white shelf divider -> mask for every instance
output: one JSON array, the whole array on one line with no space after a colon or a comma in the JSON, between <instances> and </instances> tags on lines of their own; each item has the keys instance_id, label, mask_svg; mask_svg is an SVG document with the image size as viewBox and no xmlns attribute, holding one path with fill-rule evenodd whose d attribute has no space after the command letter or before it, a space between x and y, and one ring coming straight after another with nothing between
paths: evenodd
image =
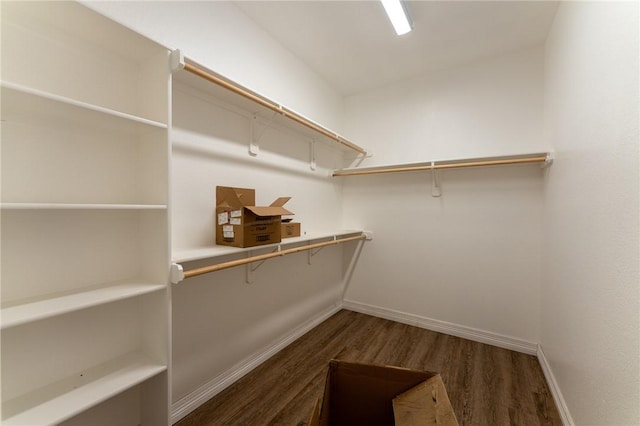
<instances>
[{"instance_id":1,"label":"white shelf divider","mask_svg":"<svg viewBox=\"0 0 640 426\"><path fill-rule=\"evenodd\" d=\"M104 119L109 118L107 125L114 127L126 128L127 126L136 128L153 127L167 130L168 124L155 121L130 114L73 99L6 81L1 82L3 100L11 100L3 103L3 119L6 114L9 118L13 114L50 115L57 117L66 117L80 123L85 122L92 123L100 121L100 126L105 126ZM10 105L10 108L4 108L5 105Z\"/></svg>"},{"instance_id":2,"label":"white shelf divider","mask_svg":"<svg viewBox=\"0 0 640 426\"><path fill-rule=\"evenodd\" d=\"M3 417L2 424L6 426L28 425L32 426L47 425L55 425L76 415L140 383L165 371L167 367L151 361L146 355L134 352L94 367L76 375L36 390L25 395L18 397L3 404Z\"/></svg>"},{"instance_id":3,"label":"white shelf divider","mask_svg":"<svg viewBox=\"0 0 640 426\"><path fill-rule=\"evenodd\" d=\"M0 310L0 328L4 329L76 311L94 306L126 299L162 290L167 287L162 284L154 284L131 280L124 282L120 282L83 291L78 291L44 299L33 300L20 302L4 307Z\"/></svg>"},{"instance_id":4,"label":"white shelf divider","mask_svg":"<svg viewBox=\"0 0 640 426\"><path fill-rule=\"evenodd\" d=\"M53 203L4 203L0 203L0 208L4 210L166 210L168 205L156 204L95 204Z\"/></svg>"}]
</instances>

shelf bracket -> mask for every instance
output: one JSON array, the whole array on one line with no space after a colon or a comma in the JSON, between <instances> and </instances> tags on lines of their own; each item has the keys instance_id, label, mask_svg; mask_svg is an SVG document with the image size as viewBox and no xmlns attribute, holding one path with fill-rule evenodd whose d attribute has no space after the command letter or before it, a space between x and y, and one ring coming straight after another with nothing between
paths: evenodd
<instances>
[{"instance_id":1,"label":"shelf bracket","mask_svg":"<svg viewBox=\"0 0 640 426\"><path fill-rule=\"evenodd\" d=\"M176 49L171 52L170 57L170 68L171 72L175 72L184 69L185 65L185 62L183 53L180 49Z\"/></svg>"},{"instance_id":2,"label":"shelf bracket","mask_svg":"<svg viewBox=\"0 0 640 426\"><path fill-rule=\"evenodd\" d=\"M315 249L316 250L311 249L307 251L307 259L308 265L312 265L312 258L321 251L324 247L322 247ZM333 237L333 241L337 241L337 236L334 235ZM311 244L311 240L307 243L310 245Z\"/></svg>"},{"instance_id":3,"label":"shelf bracket","mask_svg":"<svg viewBox=\"0 0 640 426\"><path fill-rule=\"evenodd\" d=\"M177 284L184 280L184 271L182 265L174 263L172 263L170 270L170 280L172 284Z\"/></svg>"},{"instance_id":4,"label":"shelf bracket","mask_svg":"<svg viewBox=\"0 0 640 426\"><path fill-rule=\"evenodd\" d=\"M261 123L263 127L259 131L257 125L259 124L260 118L257 114L253 114L250 123L250 133L249 150L249 154L253 156L257 156L260 150L259 145L260 140L271 123L278 114L277 112L274 112L270 118Z\"/></svg>"},{"instance_id":5,"label":"shelf bracket","mask_svg":"<svg viewBox=\"0 0 640 426\"><path fill-rule=\"evenodd\" d=\"M431 161L432 183L432 188L431 193L432 197L440 197L441 195L441 190L438 173L435 167L435 161Z\"/></svg>"},{"instance_id":6,"label":"shelf bracket","mask_svg":"<svg viewBox=\"0 0 640 426\"><path fill-rule=\"evenodd\" d=\"M249 150L249 154L256 157L259 153L259 141L261 137L265 130L263 128L262 132L258 132L256 128L257 121L258 117L254 114L250 122L250 133Z\"/></svg>"},{"instance_id":7,"label":"shelf bracket","mask_svg":"<svg viewBox=\"0 0 640 426\"><path fill-rule=\"evenodd\" d=\"M267 260L262 260L255 262L245 264L245 280L246 284L252 284L255 280L255 271L261 267ZM277 252L281 252L281 245L278 245L273 251L273 253ZM252 257L252 251L247 251L247 258Z\"/></svg>"},{"instance_id":8,"label":"shelf bracket","mask_svg":"<svg viewBox=\"0 0 640 426\"><path fill-rule=\"evenodd\" d=\"M368 148L366 154L362 154L358 153L354 156L355 155L343 155L343 159L351 162L350 166L348 167L358 167L363 163L366 158L373 158L373 154Z\"/></svg>"},{"instance_id":9,"label":"shelf bracket","mask_svg":"<svg viewBox=\"0 0 640 426\"><path fill-rule=\"evenodd\" d=\"M548 167L552 165L555 158L554 152L551 152L547 153L544 163L541 164L541 168L543 169Z\"/></svg>"},{"instance_id":10,"label":"shelf bracket","mask_svg":"<svg viewBox=\"0 0 640 426\"><path fill-rule=\"evenodd\" d=\"M313 139L310 143L310 169L313 171L317 170L316 169L316 141L317 140Z\"/></svg>"},{"instance_id":11,"label":"shelf bracket","mask_svg":"<svg viewBox=\"0 0 640 426\"><path fill-rule=\"evenodd\" d=\"M255 276L254 272L261 266L264 261L260 262L255 262L258 264L254 267L254 263L247 263L245 266L245 283L247 284L251 284L254 282ZM247 259L248 258L252 257L252 253L251 251L247 251L246 256L247 254Z\"/></svg>"}]
</instances>

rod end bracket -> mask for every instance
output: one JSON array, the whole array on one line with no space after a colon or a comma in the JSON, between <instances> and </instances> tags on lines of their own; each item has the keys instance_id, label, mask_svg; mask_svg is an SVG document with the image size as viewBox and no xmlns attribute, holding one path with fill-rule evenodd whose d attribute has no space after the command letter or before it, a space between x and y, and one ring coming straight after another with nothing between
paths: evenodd
<instances>
[{"instance_id":1,"label":"rod end bracket","mask_svg":"<svg viewBox=\"0 0 640 426\"><path fill-rule=\"evenodd\" d=\"M171 265L170 272L170 279L172 284L177 284L184 280L185 279L184 272L182 265L174 263Z\"/></svg>"},{"instance_id":2,"label":"rod end bracket","mask_svg":"<svg viewBox=\"0 0 640 426\"><path fill-rule=\"evenodd\" d=\"M175 72L184 69L185 65L184 55L182 51L180 49L176 49L171 52L170 57L170 66L171 72Z\"/></svg>"}]
</instances>

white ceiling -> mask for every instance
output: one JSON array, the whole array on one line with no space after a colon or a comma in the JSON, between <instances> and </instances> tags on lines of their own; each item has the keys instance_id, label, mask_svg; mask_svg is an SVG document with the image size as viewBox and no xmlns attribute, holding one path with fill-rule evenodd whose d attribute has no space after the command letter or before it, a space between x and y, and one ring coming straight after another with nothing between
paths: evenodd
<instances>
[{"instance_id":1,"label":"white ceiling","mask_svg":"<svg viewBox=\"0 0 640 426\"><path fill-rule=\"evenodd\" d=\"M237 1L236 5L260 26L319 74L345 96L401 80L542 44L553 21L558 3L554 1L406 1L413 24L413 32L397 37L379 1L325 1Z\"/></svg>"}]
</instances>

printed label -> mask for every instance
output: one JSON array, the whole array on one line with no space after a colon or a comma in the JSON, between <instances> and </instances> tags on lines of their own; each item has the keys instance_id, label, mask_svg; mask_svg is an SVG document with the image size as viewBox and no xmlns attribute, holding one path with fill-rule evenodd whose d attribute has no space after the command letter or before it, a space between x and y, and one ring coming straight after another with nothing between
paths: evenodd
<instances>
[{"instance_id":1,"label":"printed label","mask_svg":"<svg viewBox=\"0 0 640 426\"><path fill-rule=\"evenodd\" d=\"M242 210L235 210L231 211L231 217L233 218L237 217L241 217L242 215Z\"/></svg>"},{"instance_id":2,"label":"printed label","mask_svg":"<svg viewBox=\"0 0 640 426\"><path fill-rule=\"evenodd\" d=\"M218 225L220 225L227 224L229 221L229 213L227 212L223 212L218 214Z\"/></svg>"},{"instance_id":3,"label":"printed label","mask_svg":"<svg viewBox=\"0 0 640 426\"><path fill-rule=\"evenodd\" d=\"M230 220L230 224L233 225L242 225L241 218L231 218Z\"/></svg>"},{"instance_id":4,"label":"printed label","mask_svg":"<svg viewBox=\"0 0 640 426\"><path fill-rule=\"evenodd\" d=\"M223 234L223 238L226 239L234 239L234 232L232 231L224 231Z\"/></svg>"},{"instance_id":5,"label":"printed label","mask_svg":"<svg viewBox=\"0 0 640 426\"><path fill-rule=\"evenodd\" d=\"M231 225L224 225L223 228L223 232L233 232L233 226Z\"/></svg>"}]
</instances>

